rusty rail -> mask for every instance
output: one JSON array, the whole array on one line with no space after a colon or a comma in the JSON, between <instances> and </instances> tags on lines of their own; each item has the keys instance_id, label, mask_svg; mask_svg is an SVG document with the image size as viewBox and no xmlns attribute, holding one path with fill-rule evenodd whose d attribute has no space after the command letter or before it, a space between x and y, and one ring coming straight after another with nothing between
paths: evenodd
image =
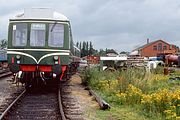
<instances>
[{"instance_id":1,"label":"rusty rail","mask_svg":"<svg viewBox=\"0 0 180 120\"><path fill-rule=\"evenodd\" d=\"M26 90L25 90L14 100L8 107L0 116L0 120L2 120L6 115L9 111L16 103L26 92Z\"/></svg>"},{"instance_id":2,"label":"rusty rail","mask_svg":"<svg viewBox=\"0 0 180 120\"><path fill-rule=\"evenodd\" d=\"M59 102L58 100L59 104L59 108L62 120L66 120L66 119L63 109L61 97L61 92L59 87L58 94L58 98Z\"/></svg>"}]
</instances>

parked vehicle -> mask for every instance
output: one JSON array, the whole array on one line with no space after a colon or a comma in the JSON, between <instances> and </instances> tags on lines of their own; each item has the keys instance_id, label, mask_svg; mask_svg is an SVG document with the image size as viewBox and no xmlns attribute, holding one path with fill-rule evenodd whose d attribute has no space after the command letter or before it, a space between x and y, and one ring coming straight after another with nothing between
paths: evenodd
<instances>
[{"instance_id":1,"label":"parked vehicle","mask_svg":"<svg viewBox=\"0 0 180 120\"><path fill-rule=\"evenodd\" d=\"M82 60L82 58L79 64L80 69L86 69L88 67L88 63L87 60Z\"/></svg>"},{"instance_id":2,"label":"parked vehicle","mask_svg":"<svg viewBox=\"0 0 180 120\"><path fill-rule=\"evenodd\" d=\"M0 67L3 68L7 68L8 67L7 60L7 50L5 49L1 50L0 51Z\"/></svg>"},{"instance_id":3,"label":"parked vehicle","mask_svg":"<svg viewBox=\"0 0 180 120\"><path fill-rule=\"evenodd\" d=\"M100 69L103 70L112 70L113 71L121 68L125 66L127 59L127 57L125 56L118 56L114 57L108 56L106 57L100 57Z\"/></svg>"},{"instance_id":4,"label":"parked vehicle","mask_svg":"<svg viewBox=\"0 0 180 120\"><path fill-rule=\"evenodd\" d=\"M43 83L55 77L57 81L60 80L64 80L68 79L70 74L72 70L76 70L80 61L80 50L74 45L72 35L71 27L70 22L68 18L62 14L56 12L51 9L34 8L32 9L25 9L24 13L19 15L14 18L9 20L8 46L7 53L8 57L8 61L10 68L11 72L17 74L15 79L20 79L21 82L25 83L27 87L30 85L36 85L42 81Z\"/></svg>"}]
</instances>

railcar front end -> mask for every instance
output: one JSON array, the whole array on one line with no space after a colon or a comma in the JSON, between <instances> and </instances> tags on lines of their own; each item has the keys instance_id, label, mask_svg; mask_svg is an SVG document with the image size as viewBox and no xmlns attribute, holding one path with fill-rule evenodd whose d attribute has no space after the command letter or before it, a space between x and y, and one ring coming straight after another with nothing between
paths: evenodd
<instances>
[{"instance_id":1,"label":"railcar front end","mask_svg":"<svg viewBox=\"0 0 180 120\"><path fill-rule=\"evenodd\" d=\"M19 16L15 19L10 19L9 23L8 40L8 48L7 53L8 57L8 61L10 69L14 74L16 81L19 80L29 86L31 84L35 84L40 81L47 82L45 81L51 78L55 78L55 80L60 80L67 79L69 71L71 68L74 61L74 55L71 50L73 46L72 43L73 43L72 38L70 23L68 19L62 14L55 13L51 10L43 9L34 9L32 10L28 10L23 14ZM48 15L44 13L49 13L49 17Z\"/></svg>"}]
</instances>

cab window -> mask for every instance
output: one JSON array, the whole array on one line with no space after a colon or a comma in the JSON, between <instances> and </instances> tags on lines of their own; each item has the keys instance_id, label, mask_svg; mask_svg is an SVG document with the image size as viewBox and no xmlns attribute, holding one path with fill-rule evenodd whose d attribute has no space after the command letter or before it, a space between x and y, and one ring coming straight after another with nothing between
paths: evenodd
<instances>
[{"instance_id":1,"label":"cab window","mask_svg":"<svg viewBox=\"0 0 180 120\"><path fill-rule=\"evenodd\" d=\"M12 45L15 46L26 46L27 42L27 24L25 23L16 23L18 24L14 24L13 27L13 32Z\"/></svg>"},{"instance_id":2,"label":"cab window","mask_svg":"<svg viewBox=\"0 0 180 120\"><path fill-rule=\"evenodd\" d=\"M64 41L64 25L63 24L59 24L53 23L55 24L49 24L49 34L48 45L51 47L63 47Z\"/></svg>"},{"instance_id":3,"label":"cab window","mask_svg":"<svg viewBox=\"0 0 180 120\"><path fill-rule=\"evenodd\" d=\"M44 24L35 23L31 24L30 39L30 46L45 46L45 35L46 29L45 24Z\"/></svg>"}]
</instances>

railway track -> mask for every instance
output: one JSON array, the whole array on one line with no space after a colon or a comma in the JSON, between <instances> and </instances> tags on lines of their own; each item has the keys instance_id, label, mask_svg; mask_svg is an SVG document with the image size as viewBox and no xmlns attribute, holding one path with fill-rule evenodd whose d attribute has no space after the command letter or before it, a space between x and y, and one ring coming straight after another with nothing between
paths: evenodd
<instances>
[{"instance_id":1,"label":"railway track","mask_svg":"<svg viewBox=\"0 0 180 120\"><path fill-rule=\"evenodd\" d=\"M11 104L4 110L5 111L1 113L0 116L0 120L2 120L4 118L5 120L5 117L10 110L21 97L25 94L26 90L24 90Z\"/></svg>"},{"instance_id":2,"label":"railway track","mask_svg":"<svg viewBox=\"0 0 180 120\"><path fill-rule=\"evenodd\" d=\"M8 119L9 120L19 120L23 119L30 120L34 119L53 120L67 120L65 119L72 120L83 120L83 118L81 116L82 112L80 112L78 107L76 106L77 102L70 94L70 90L68 85L63 84L58 88L59 87L55 88L55 87L49 89L45 89L37 91L38 90L28 91L23 91L17 98L17 99L12 102L4 112L0 114L0 120L2 119L4 120Z\"/></svg>"},{"instance_id":3,"label":"railway track","mask_svg":"<svg viewBox=\"0 0 180 120\"><path fill-rule=\"evenodd\" d=\"M24 119L28 120L40 119L49 120L53 120L62 119L60 118L64 115L60 115L59 108L58 109L59 103L58 99L59 97L57 91L57 89L54 89L48 90L47 89L43 91L23 91L23 93L18 96L16 100L12 102L12 103L2 114L0 118L2 119L15 120Z\"/></svg>"},{"instance_id":4,"label":"railway track","mask_svg":"<svg viewBox=\"0 0 180 120\"><path fill-rule=\"evenodd\" d=\"M0 79L11 75L14 74L8 70L10 69L1 69L0 72Z\"/></svg>"},{"instance_id":5,"label":"railway track","mask_svg":"<svg viewBox=\"0 0 180 120\"><path fill-rule=\"evenodd\" d=\"M81 110L80 111L80 107L77 100L72 94L71 84L68 83L70 82L64 82L63 84L62 82L60 89L61 87L61 95L62 93L61 97L63 108L63 110L65 114L66 119L71 120L84 120L83 116L81 115L83 114Z\"/></svg>"}]
</instances>

